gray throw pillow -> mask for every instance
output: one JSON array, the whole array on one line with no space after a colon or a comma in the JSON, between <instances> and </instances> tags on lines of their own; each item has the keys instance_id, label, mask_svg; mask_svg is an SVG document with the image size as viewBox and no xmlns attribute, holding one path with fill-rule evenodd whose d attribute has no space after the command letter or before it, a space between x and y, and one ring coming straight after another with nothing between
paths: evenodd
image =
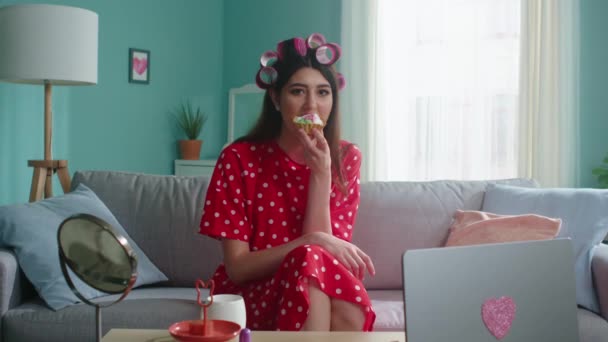
<instances>
[{"instance_id":1,"label":"gray throw pillow","mask_svg":"<svg viewBox=\"0 0 608 342\"><path fill-rule=\"evenodd\" d=\"M94 192L84 185L80 184L74 191L62 196L54 197L33 203L21 204L0 207L0 246L13 249L17 257L20 266L43 300L55 311L75 303L79 301L69 288L60 269L58 253L57 234L59 226L63 220L75 214L86 213L97 217L105 221L125 237L135 252L138 260L136 287L167 280L166 276L153 264L129 236L114 216ZM77 278L71 277L79 291L88 299L107 295L88 286Z\"/></svg>"}]
</instances>

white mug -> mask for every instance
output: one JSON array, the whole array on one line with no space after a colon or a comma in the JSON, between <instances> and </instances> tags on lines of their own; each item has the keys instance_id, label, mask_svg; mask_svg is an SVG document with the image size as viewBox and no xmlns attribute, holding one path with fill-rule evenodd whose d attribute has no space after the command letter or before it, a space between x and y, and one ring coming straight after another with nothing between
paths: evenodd
<instances>
[{"instance_id":1,"label":"white mug","mask_svg":"<svg viewBox=\"0 0 608 342\"><path fill-rule=\"evenodd\" d=\"M243 297L239 295L229 294L221 294L217 295L213 295L213 302L207 309L207 320L221 320L230 321L240 325L241 328L245 328L246 322L246 312L245 303ZM203 309L201 309L201 319L204 319ZM207 301L208 302L212 299L208 296Z\"/></svg>"}]
</instances>

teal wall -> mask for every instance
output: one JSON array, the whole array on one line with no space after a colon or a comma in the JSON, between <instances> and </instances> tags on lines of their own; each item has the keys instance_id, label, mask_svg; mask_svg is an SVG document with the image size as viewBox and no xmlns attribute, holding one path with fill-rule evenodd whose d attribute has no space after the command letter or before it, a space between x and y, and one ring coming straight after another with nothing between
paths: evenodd
<instances>
[{"instance_id":1,"label":"teal wall","mask_svg":"<svg viewBox=\"0 0 608 342\"><path fill-rule=\"evenodd\" d=\"M180 136L167 112L182 100L190 99L211 116L202 134L204 142L201 158L215 158L226 140L228 89L253 82L260 54L266 50L275 49L277 41L295 36L305 37L312 32L321 32L331 41L340 42L340 22L341 0L170 0L72 0L20 1L0 0L0 6L18 3L46 3L85 7L99 13L100 19L98 85L85 87L55 87L53 95L54 121L54 158L70 160L70 171L86 169L121 170L171 175L173 159L177 158L176 141ZM590 172L608 151L608 141L605 133L608 129L608 98L605 94L604 80L608 79L608 46L603 44L608 25L604 18L608 12L608 2L603 0L582 0L581 5L581 186L595 186L596 182ZM0 204L27 202L32 170L26 166L28 159L41 159L43 152L43 91L41 86L0 83ZM129 46L151 50L151 82L148 86L127 83L128 53ZM61 192L55 179L55 192Z\"/></svg>"},{"instance_id":2,"label":"teal wall","mask_svg":"<svg viewBox=\"0 0 608 342\"><path fill-rule=\"evenodd\" d=\"M591 174L591 169L599 165L608 151L608 87L606 86L608 78L608 44L606 44L606 35L608 31L608 1L602 0L581 0L581 50L580 59L581 65L580 102L581 164L580 162L581 186L586 187L592 187L597 185L597 181Z\"/></svg>"},{"instance_id":3,"label":"teal wall","mask_svg":"<svg viewBox=\"0 0 608 342\"><path fill-rule=\"evenodd\" d=\"M204 142L202 157L215 157L225 140L225 124L222 65L223 41L223 0L120 0L6 1L0 0L0 6L25 3L45 3L84 7L99 14L99 44L98 85L82 87L54 87L53 102L54 106L53 157L57 159L68 159L70 171L89 169L103 169L165 174L173 173L173 160L177 158L176 140L182 137L167 111L189 98L211 117L202 134ZM23 202L28 200L32 169L26 166L28 159L43 159L43 87L39 86L0 83L0 204ZM132 84L127 82L128 52L129 47L151 50L149 85ZM58 183L55 176L55 193L61 193Z\"/></svg>"},{"instance_id":4,"label":"teal wall","mask_svg":"<svg viewBox=\"0 0 608 342\"><path fill-rule=\"evenodd\" d=\"M232 88L255 82L255 75L259 68L259 60L262 53L268 50L276 50L277 42L297 36L305 38L310 34L316 32L322 33L328 41L340 43L341 0L246 0L225 0L224 11L225 44L224 49L225 60L224 69L224 79L225 91Z\"/></svg>"},{"instance_id":5,"label":"teal wall","mask_svg":"<svg viewBox=\"0 0 608 342\"><path fill-rule=\"evenodd\" d=\"M226 140L227 128L228 89L253 82L262 50L274 49L278 41L298 35L304 37L313 32L322 32L331 41L339 42L341 0L179 0L40 0L36 1L0 0L0 6L28 3L45 3L83 7L99 13L99 76L97 85L84 87L54 87L53 100L54 117L53 154L54 159L68 159L70 171L89 169L119 170L161 174L173 174L173 162L177 157L176 140L182 137L167 112L182 100L190 99L210 115L201 137L204 141L201 158L216 158ZM32 169L26 166L28 159L43 159L43 88L39 86L0 83L0 205L28 201ZM150 69L151 81L149 85L127 83L128 51L130 47L151 50ZM55 194L62 192L54 176Z\"/></svg>"}]
</instances>

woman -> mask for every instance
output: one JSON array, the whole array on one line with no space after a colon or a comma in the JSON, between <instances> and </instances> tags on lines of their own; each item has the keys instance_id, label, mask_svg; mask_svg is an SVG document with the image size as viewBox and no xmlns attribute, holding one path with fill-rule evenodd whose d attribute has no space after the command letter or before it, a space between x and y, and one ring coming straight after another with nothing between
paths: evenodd
<instances>
[{"instance_id":1,"label":"woman","mask_svg":"<svg viewBox=\"0 0 608 342\"><path fill-rule=\"evenodd\" d=\"M313 34L306 40L295 38L279 43L277 52L269 51L262 55L262 66L256 78L258 85L266 90L261 116L251 132L225 148L218 159L208 190L199 232L221 240L225 260L213 276L217 293L230 293L242 295L246 303L248 328L261 330L354 330L371 331L375 318L369 298L361 282L365 272L375 274L371 258L350 242L359 199L359 172L361 161L360 151L353 145L339 139L338 91L345 82L331 65L339 58L340 50L336 44L326 43L323 35ZM293 122L294 118L317 113L326 126L322 129L314 129L309 136Z\"/></svg>"}]
</instances>

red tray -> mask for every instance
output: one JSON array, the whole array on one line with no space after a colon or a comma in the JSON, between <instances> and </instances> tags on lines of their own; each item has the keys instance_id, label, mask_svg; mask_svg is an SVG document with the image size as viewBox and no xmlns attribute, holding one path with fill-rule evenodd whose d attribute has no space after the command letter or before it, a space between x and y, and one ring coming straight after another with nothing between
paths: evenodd
<instances>
[{"instance_id":1,"label":"red tray","mask_svg":"<svg viewBox=\"0 0 608 342\"><path fill-rule=\"evenodd\" d=\"M208 320L205 324L203 320L190 320L175 323L169 327L169 331L172 337L179 341L186 342L219 342L228 341L238 335L241 329L239 325L233 322L221 320Z\"/></svg>"}]
</instances>

